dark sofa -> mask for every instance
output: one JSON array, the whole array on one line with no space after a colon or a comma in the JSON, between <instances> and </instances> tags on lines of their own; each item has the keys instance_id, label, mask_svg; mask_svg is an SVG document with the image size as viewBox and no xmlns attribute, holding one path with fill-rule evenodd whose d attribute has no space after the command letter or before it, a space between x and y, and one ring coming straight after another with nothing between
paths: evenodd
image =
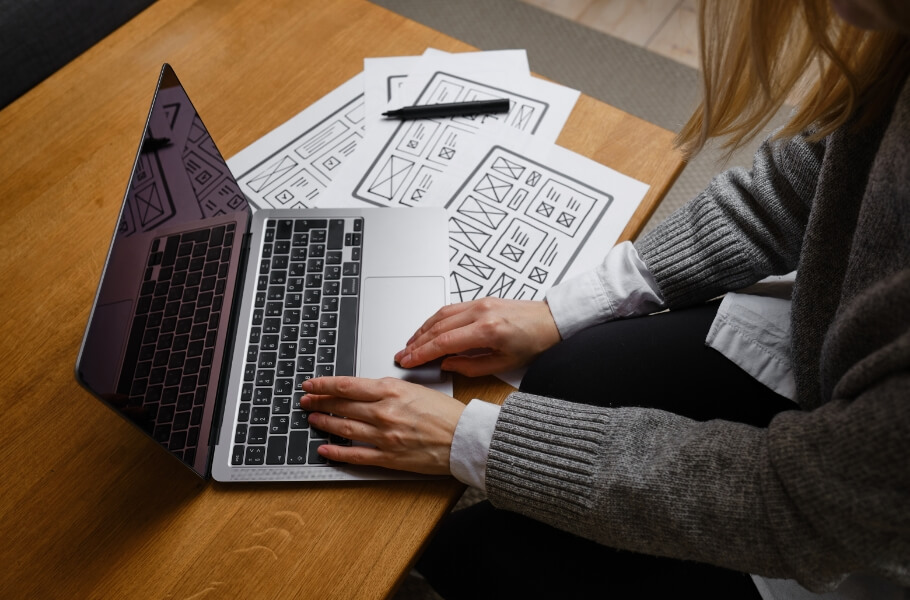
<instances>
[{"instance_id":1,"label":"dark sofa","mask_svg":"<svg viewBox=\"0 0 910 600\"><path fill-rule=\"evenodd\" d=\"M0 109L9 104L151 4L155 0L0 0Z\"/></svg>"}]
</instances>

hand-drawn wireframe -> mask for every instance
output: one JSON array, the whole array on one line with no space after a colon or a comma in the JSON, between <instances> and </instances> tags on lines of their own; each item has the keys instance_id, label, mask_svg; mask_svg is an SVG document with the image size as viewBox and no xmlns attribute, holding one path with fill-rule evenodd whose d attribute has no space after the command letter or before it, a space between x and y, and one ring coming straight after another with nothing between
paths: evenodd
<instances>
[{"instance_id":1,"label":"hand-drawn wireframe","mask_svg":"<svg viewBox=\"0 0 910 600\"><path fill-rule=\"evenodd\" d=\"M237 178L243 191L256 206L282 208L311 208L317 205L319 195L332 183L334 175L347 158L354 153L363 137L365 128L364 95L360 93L288 143L274 151Z\"/></svg>"},{"instance_id":2,"label":"hand-drawn wireframe","mask_svg":"<svg viewBox=\"0 0 910 600\"><path fill-rule=\"evenodd\" d=\"M493 146L445 206L449 212L450 226L451 302L462 302L486 296L521 299L539 299L547 289L560 281L580 249L613 203L614 197L503 147Z\"/></svg>"},{"instance_id":3,"label":"hand-drawn wireframe","mask_svg":"<svg viewBox=\"0 0 910 600\"><path fill-rule=\"evenodd\" d=\"M418 206L433 184L460 155L459 151L486 123L502 121L510 127L532 134L536 132L550 105L543 101L443 72L435 72L416 100L417 105L502 98L510 98L511 112L498 115L486 115L405 121L399 125L352 192L357 199L380 206ZM491 175L501 178L499 170L511 171L506 164L501 164Z\"/></svg>"}]
</instances>

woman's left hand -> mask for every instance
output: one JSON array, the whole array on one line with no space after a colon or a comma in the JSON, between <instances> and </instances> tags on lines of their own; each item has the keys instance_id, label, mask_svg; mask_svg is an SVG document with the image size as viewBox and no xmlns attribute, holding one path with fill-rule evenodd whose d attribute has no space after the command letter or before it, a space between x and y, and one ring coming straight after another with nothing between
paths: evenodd
<instances>
[{"instance_id":1,"label":"woman's left hand","mask_svg":"<svg viewBox=\"0 0 910 600\"><path fill-rule=\"evenodd\" d=\"M312 411L308 418L311 425L326 432L369 444L374 447L323 444L317 451L329 460L361 465L372 465L427 474L450 474L449 457L455 427L465 407L460 401L431 389L394 378L370 379L351 377L320 377L305 381L302 386L306 394L300 401L302 409Z\"/></svg>"}]
</instances>

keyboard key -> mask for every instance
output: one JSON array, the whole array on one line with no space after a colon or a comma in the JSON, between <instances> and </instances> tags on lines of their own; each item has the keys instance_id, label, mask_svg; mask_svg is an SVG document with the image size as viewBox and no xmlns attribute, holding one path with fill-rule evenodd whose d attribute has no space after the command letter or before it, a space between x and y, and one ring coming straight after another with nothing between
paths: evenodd
<instances>
[{"instance_id":1,"label":"keyboard key","mask_svg":"<svg viewBox=\"0 0 910 600\"><path fill-rule=\"evenodd\" d=\"M269 423L270 413L270 408L266 406L258 406L253 408L252 408L250 420L250 424L263 425Z\"/></svg>"},{"instance_id":2,"label":"keyboard key","mask_svg":"<svg viewBox=\"0 0 910 600\"><path fill-rule=\"evenodd\" d=\"M298 464L306 464L306 460L308 447L308 431L292 431L289 436L289 441L287 451L287 464L295 465Z\"/></svg>"},{"instance_id":3,"label":"keyboard key","mask_svg":"<svg viewBox=\"0 0 910 600\"><path fill-rule=\"evenodd\" d=\"M249 465L262 465L264 462L265 448L262 446L247 446L244 464Z\"/></svg>"},{"instance_id":4,"label":"keyboard key","mask_svg":"<svg viewBox=\"0 0 910 600\"><path fill-rule=\"evenodd\" d=\"M237 425L235 432L235 440L234 440L236 444L241 444L246 442L247 434L247 425L242 423Z\"/></svg>"},{"instance_id":5,"label":"keyboard key","mask_svg":"<svg viewBox=\"0 0 910 600\"><path fill-rule=\"evenodd\" d=\"M296 370L296 366L294 360L283 360L278 362L278 366L276 372L276 376L286 378L292 378Z\"/></svg>"},{"instance_id":6,"label":"keyboard key","mask_svg":"<svg viewBox=\"0 0 910 600\"><path fill-rule=\"evenodd\" d=\"M287 434L289 430L290 420L288 415L278 415L271 418L269 429L270 436Z\"/></svg>"},{"instance_id":7,"label":"keyboard key","mask_svg":"<svg viewBox=\"0 0 910 600\"><path fill-rule=\"evenodd\" d=\"M266 335L268 343L273 344L277 344L280 338L272 337L267 337L271 334L276 334L280 332L281 326L281 319L276 317L271 317L264 320L262 326L262 333ZM269 349L275 349L274 347Z\"/></svg>"},{"instance_id":8,"label":"keyboard key","mask_svg":"<svg viewBox=\"0 0 910 600\"><path fill-rule=\"evenodd\" d=\"M329 222L328 238L327 243L327 247L332 250L336 250L342 248L344 240L344 219L331 219Z\"/></svg>"},{"instance_id":9,"label":"keyboard key","mask_svg":"<svg viewBox=\"0 0 910 600\"><path fill-rule=\"evenodd\" d=\"M272 414L289 415L291 408L291 400L290 395L285 396L275 397L272 404ZM293 380L289 380L289 384L293 385ZM289 395L292 392L288 392Z\"/></svg>"},{"instance_id":10,"label":"keyboard key","mask_svg":"<svg viewBox=\"0 0 910 600\"><path fill-rule=\"evenodd\" d=\"M335 358L335 348L331 346L322 346L318 348L317 357L317 364L329 363L333 363Z\"/></svg>"},{"instance_id":11,"label":"keyboard key","mask_svg":"<svg viewBox=\"0 0 910 600\"><path fill-rule=\"evenodd\" d=\"M267 405L271 405L272 399L272 389L268 387L257 387L255 390L252 401L253 405L260 406Z\"/></svg>"},{"instance_id":12,"label":"keyboard key","mask_svg":"<svg viewBox=\"0 0 910 600\"><path fill-rule=\"evenodd\" d=\"M354 277L344 277L342 281L341 291L342 295L355 295L359 293L359 279Z\"/></svg>"},{"instance_id":13,"label":"keyboard key","mask_svg":"<svg viewBox=\"0 0 910 600\"><path fill-rule=\"evenodd\" d=\"M285 463L287 451L287 436L275 436L269 438L267 447L266 458L266 464L273 465L280 465Z\"/></svg>"},{"instance_id":14,"label":"keyboard key","mask_svg":"<svg viewBox=\"0 0 910 600\"><path fill-rule=\"evenodd\" d=\"M286 240L290 239L293 231L293 221L288 219L282 219L277 222L275 233L275 239L280 240Z\"/></svg>"},{"instance_id":15,"label":"keyboard key","mask_svg":"<svg viewBox=\"0 0 910 600\"><path fill-rule=\"evenodd\" d=\"M309 457L307 461L308 464L327 464L328 460L317 453L317 448L328 442L325 440L314 440L309 443Z\"/></svg>"},{"instance_id":16,"label":"keyboard key","mask_svg":"<svg viewBox=\"0 0 910 600\"><path fill-rule=\"evenodd\" d=\"M309 428L308 420L305 412L301 410L293 410L290 415L290 426L292 430L299 430ZM297 394L295 394L294 403L295 406L299 407L299 398Z\"/></svg>"},{"instance_id":17,"label":"keyboard key","mask_svg":"<svg viewBox=\"0 0 910 600\"><path fill-rule=\"evenodd\" d=\"M257 370L255 382L257 386L272 386L274 382L274 370Z\"/></svg>"},{"instance_id":18,"label":"keyboard key","mask_svg":"<svg viewBox=\"0 0 910 600\"><path fill-rule=\"evenodd\" d=\"M258 425L249 427L247 433L247 444L265 444L268 436L268 426Z\"/></svg>"}]
</instances>

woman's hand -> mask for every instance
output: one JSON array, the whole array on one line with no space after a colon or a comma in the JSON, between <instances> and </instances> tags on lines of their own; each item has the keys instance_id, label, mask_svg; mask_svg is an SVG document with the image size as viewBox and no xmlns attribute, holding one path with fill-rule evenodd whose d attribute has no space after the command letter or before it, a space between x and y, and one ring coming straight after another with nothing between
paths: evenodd
<instances>
[{"instance_id":1,"label":"woman's hand","mask_svg":"<svg viewBox=\"0 0 910 600\"><path fill-rule=\"evenodd\" d=\"M445 356L440 368L470 376L485 375L507 371L525 365L542 352L560 341L560 336L548 306L545 301L525 301L484 298L478 300L445 306L426 321L407 343L406 347L395 355L395 360L404 368L414 367Z\"/></svg>"},{"instance_id":2,"label":"woman's hand","mask_svg":"<svg viewBox=\"0 0 910 600\"><path fill-rule=\"evenodd\" d=\"M299 401L302 408L311 412L308 418L311 425L326 432L369 444L375 447L323 445L318 448L319 454L331 460L361 465L372 465L427 474L450 474L449 455L456 426L465 406L456 399L431 389L394 378L372 379L349 377L321 377L305 381L302 386L307 394Z\"/></svg>"}]
</instances>

